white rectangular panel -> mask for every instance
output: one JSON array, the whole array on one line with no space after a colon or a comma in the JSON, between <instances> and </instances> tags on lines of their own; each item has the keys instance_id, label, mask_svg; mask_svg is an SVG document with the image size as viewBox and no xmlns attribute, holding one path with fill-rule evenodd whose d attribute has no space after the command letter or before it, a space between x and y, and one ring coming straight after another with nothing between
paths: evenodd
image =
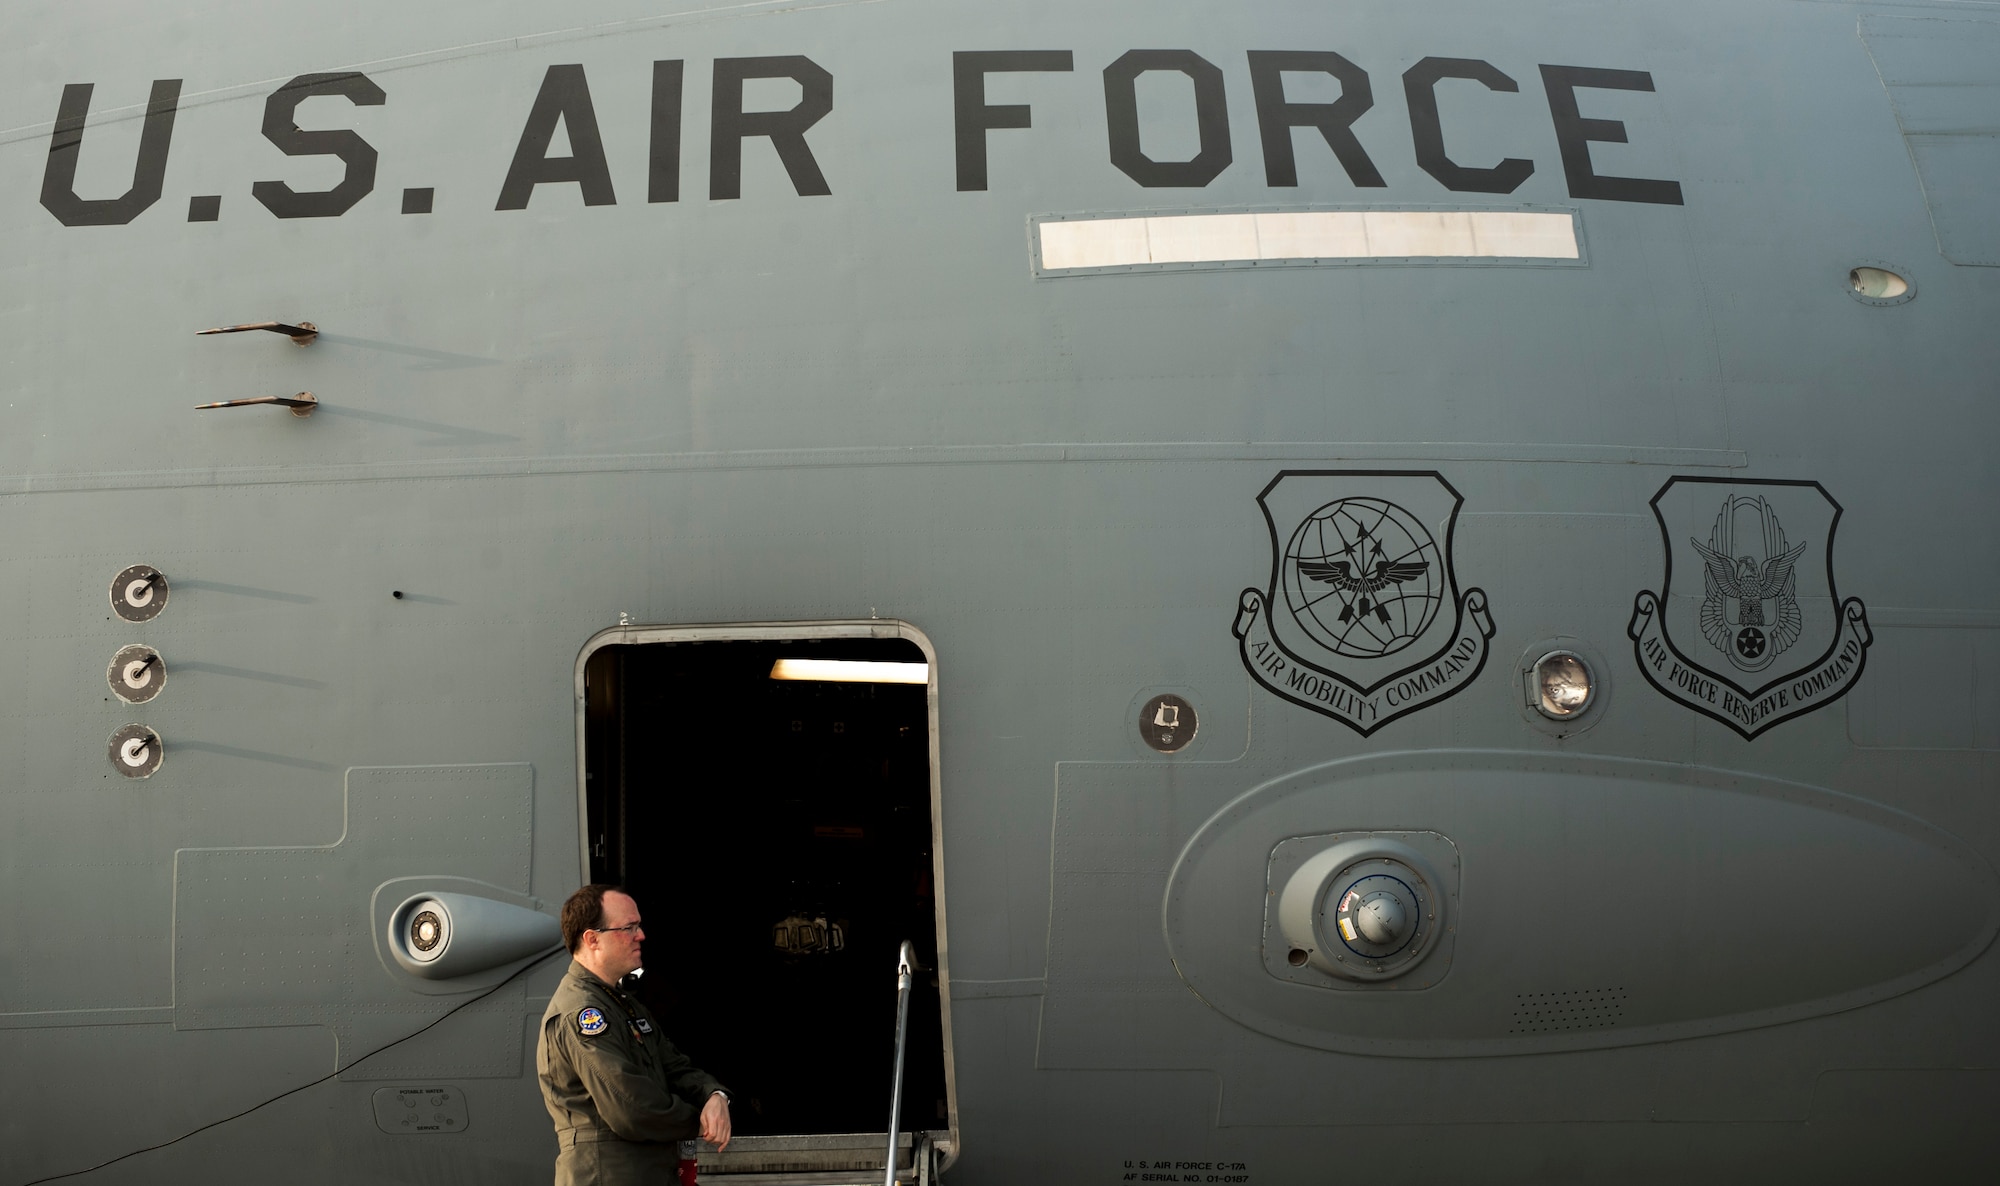
<instances>
[{"instance_id":1,"label":"white rectangular panel","mask_svg":"<svg viewBox=\"0 0 2000 1186\"><path fill-rule=\"evenodd\" d=\"M1045 222L1040 225L1040 246L1045 268L1067 269L1118 266L1137 260L1151 260L1146 218Z\"/></svg>"},{"instance_id":2,"label":"white rectangular panel","mask_svg":"<svg viewBox=\"0 0 2000 1186\"><path fill-rule=\"evenodd\" d=\"M1369 255L1364 212L1263 213L1256 216L1262 251L1259 258L1280 259L1322 259L1361 258Z\"/></svg>"},{"instance_id":3,"label":"white rectangular panel","mask_svg":"<svg viewBox=\"0 0 2000 1186\"><path fill-rule=\"evenodd\" d=\"M1167 215L1042 220L1036 225L1040 272L1045 274L1090 269L1200 264L1299 263L1321 264L1372 261L1580 261L1582 256L1574 213L1563 211L1351 210Z\"/></svg>"},{"instance_id":4,"label":"white rectangular panel","mask_svg":"<svg viewBox=\"0 0 2000 1186\"><path fill-rule=\"evenodd\" d=\"M1400 211L1369 211L1363 217L1368 236L1370 257L1414 258L1419 257L1471 257L1475 255L1472 225L1466 212Z\"/></svg>"},{"instance_id":5,"label":"white rectangular panel","mask_svg":"<svg viewBox=\"0 0 2000 1186\"><path fill-rule=\"evenodd\" d=\"M1147 262L1157 263L1255 260L1261 258L1255 216L1247 214L1216 214L1212 215L1158 217L1145 219L1149 254Z\"/></svg>"}]
</instances>

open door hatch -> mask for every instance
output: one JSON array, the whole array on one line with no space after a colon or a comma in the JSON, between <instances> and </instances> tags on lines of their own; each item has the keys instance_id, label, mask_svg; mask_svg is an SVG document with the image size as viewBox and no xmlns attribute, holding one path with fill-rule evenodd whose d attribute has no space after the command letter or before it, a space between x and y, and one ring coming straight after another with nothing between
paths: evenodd
<instances>
[{"instance_id":1,"label":"open door hatch","mask_svg":"<svg viewBox=\"0 0 2000 1186\"><path fill-rule=\"evenodd\" d=\"M674 628L619 627L593 638L578 662L584 859L591 880L623 885L639 903L647 927L646 968L636 984L678 1048L732 1089L733 1142L725 1153L701 1146L701 1181L752 1183L882 1182L895 1036L897 952L906 939L916 952L903 1077L899 1180L928 1181L955 1141L938 838L935 682L920 634L898 622Z\"/></svg>"}]
</instances>

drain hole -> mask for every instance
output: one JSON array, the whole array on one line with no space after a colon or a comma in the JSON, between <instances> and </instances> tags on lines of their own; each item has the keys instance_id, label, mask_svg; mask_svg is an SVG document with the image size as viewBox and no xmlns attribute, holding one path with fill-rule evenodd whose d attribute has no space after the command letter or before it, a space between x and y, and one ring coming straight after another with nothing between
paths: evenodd
<instances>
[{"instance_id":1,"label":"drain hole","mask_svg":"<svg viewBox=\"0 0 2000 1186\"><path fill-rule=\"evenodd\" d=\"M1521 1034L1547 1033L1616 1027L1620 1025L1629 995L1623 986L1604 988L1517 994L1510 1033Z\"/></svg>"},{"instance_id":2,"label":"drain hole","mask_svg":"<svg viewBox=\"0 0 2000 1186\"><path fill-rule=\"evenodd\" d=\"M1287 961L1291 966L1297 967L1304 966L1309 958L1309 953L1303 949L1293 948L1288 952Z\"/></svg>"}]
</instances>

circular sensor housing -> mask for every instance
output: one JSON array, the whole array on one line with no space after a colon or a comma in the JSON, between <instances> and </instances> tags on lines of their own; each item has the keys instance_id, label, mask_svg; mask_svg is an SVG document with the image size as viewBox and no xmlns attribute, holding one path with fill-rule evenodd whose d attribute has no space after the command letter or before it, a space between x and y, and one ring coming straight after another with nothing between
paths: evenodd
<instances>
[{"instance_id":1,"label":"circular sensor housing","mask_svg":"<svg viewBox=\"0 0 2000 1186\"><path fill-rule=\"evenodd\" d=\"M1338 843L1304 861L1286 882L1280 896L1278 914L1281 931L1289 945L1286 959L1292 967L1310 966L1338 978L1360 981L1386 980L1408 973L1433 949L1446 924L1439 878L1424 857L1409 845L1382 837Z\"/></svg>"}]
</instances>

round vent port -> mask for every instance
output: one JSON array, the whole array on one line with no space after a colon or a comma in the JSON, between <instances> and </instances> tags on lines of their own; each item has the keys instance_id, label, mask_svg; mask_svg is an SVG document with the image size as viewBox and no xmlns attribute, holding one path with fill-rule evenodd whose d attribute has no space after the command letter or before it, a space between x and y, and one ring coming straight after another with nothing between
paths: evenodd
<instances>
[{"instance_id":1,"label":"round vent port","mask_svg":"<svg viewBox=\"0 0 2000 1186\"><path fill-rule=\"evenodd\" d=\"M133 724L121 728L112 735L109 744L109 756L113 769L126 778L146 779L159 770L164 758L162 739L156 731L145 725Z\"/></svg>"},{"instance_id":2,"label":"round vent port","mask_svg":"<svg viewBox=\"0 0 2000 1186\"><path fill-rule=\"evenodd\" d=\"M113 578L109 592L111 604L119 617L129 622L146 622L157 616L165 607L169 590L166 576L152 565L140 564L127 567Z\"/></svg>"}]
</instances>

